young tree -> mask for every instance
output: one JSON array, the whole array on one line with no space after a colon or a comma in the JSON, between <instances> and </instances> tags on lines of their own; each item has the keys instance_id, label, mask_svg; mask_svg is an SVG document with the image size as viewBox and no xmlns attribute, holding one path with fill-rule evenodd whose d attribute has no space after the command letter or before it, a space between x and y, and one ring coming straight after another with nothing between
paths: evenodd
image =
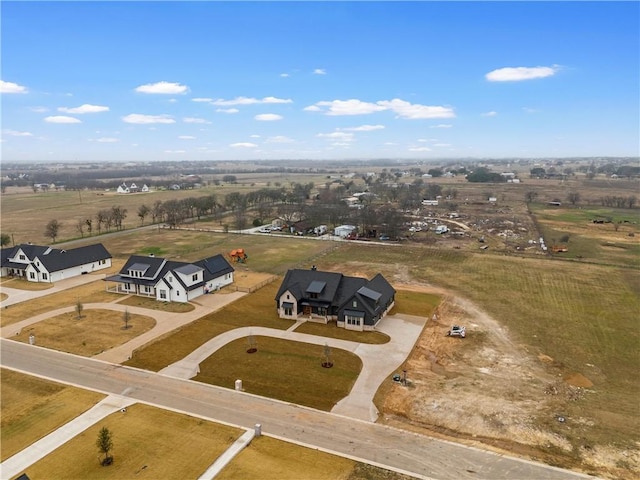
<instances>
[{"instance_id":1,"label":"young tree","mask_svg":"<svg viewBox=\"0 0 640 480\"><path fill-rule=\"evenodd\" d=\"M129 323L131 316L129 311L127 310L129 309L125 309L124 313L123 311L123 317L124 327L125 331L126 329L130 328Z\"/></svg>"},{"instance_id":2,"label":"young tree","mask_svg":"<svg viewBox=\"0 0 640 480\"><path fill-rule=\"evenodd\" d=\"M81 319L82 317L83 305L81 301L79 300L77 300L76 307L75 307L77 315L77 319Z\"/></svg>"},{"instance_id":3,"label":"young tree","mask_svg":"<svg viewBox=\"0 0 640 480\"><path fill-rule=\"evenodd\" d=\"M113 436L111 431L107 427L103 427L99 432L96 442L96 445L100 452L104 454L105 456L101 463L103 466L111 464L113 458L109 454L113 447Z\"/></svg>"},{"instance_id":4,"label":"young tree","mask_svg":"<svg viewBox=\"0 0 640 480\"><path fill-rule=\"evenodd\" d=\"M57 237L62 224L57 220L53 219L48 222L45 228L44 236L51 238L54 244Z\"/></svg>"}]
</instances>

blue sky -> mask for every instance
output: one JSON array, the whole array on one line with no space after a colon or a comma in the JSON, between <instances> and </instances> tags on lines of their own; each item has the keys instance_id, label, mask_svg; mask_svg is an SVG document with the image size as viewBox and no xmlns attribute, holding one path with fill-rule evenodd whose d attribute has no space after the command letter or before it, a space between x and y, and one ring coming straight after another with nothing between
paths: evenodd
<instances>
[{"instance_id":1,"label":"blue sky","mask_svg":"<svg viewBox=\"0 0 640 480\"><path fill-rule=\"evenodd\" d=\"M640 55L639 2L55 2L2 2L1 7L1 57L2 161L110 161L403 158L413 159L596 156L639 156Z\"/></svg>"}]
</instances>

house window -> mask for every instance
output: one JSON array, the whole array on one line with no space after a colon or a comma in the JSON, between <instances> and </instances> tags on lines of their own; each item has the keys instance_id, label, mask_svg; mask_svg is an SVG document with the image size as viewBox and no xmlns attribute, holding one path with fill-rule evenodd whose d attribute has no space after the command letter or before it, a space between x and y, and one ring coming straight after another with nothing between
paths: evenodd
<instances>
[{"instance_id":1,"label":"house window","mask_svg":"<svg viewBox=\"0 0 640 480\"><path fill-rule=\"evenodd\" d=\"M169 276L169 282L172 283L173 281L173 277L171 276Z\"/></svg>"},{"instance_id":2,"label":"house window","mask_svg":"<svg viewBox=\"0 0 640 480\"><path fill-rule=\"evenodd\" d=\"M293 314L293 307L291 306L288 306L284 307L284 315L288 316L292 316Z\"/></svg>"},{"instance_id":3,"label":"house window","mask_svg":"<svg viewBox=\"0 0 640 480\"><path fill-rule=\"evenodd\" d=\"M290 295L288 293L286 296L287 299L290 299Z\"/></svg>"},{"instance_id":4,"label":"house window","mask_svg":"<svg viewBox=\"0 0 640 480\"><path fill-rule=\"evenodd\" d=\"M30 272L30 277L31 279L35 279L35 274L34 272Z\"/></svg>"},{"instance_id":5,"label":"house window","mask_svg":"<svg viewBox=\"0 0 640 480\"><path fill-rule=\"evenodd\" d=\"M318 294L314 292L310 293L310 298L315 299L319 298L318 297Z\"/></svg>"},{"instance_id":6,"label":"house window","mask_svg":"<svg viewBox=\"0 0 640 480\"><path fill-rule=\"evenodd\" d=\"M361 317L350 316L346 316L346 321L348 325L360 326L361 324Z\"/></svg>"},{"instance_id":7,"label":"house window","mask_svg":"<svg viewBox=\"0 0 640 480\"><path fill-rule=\"evenodd\" d=\"M160 290L160 298L162 299L166 299L167 297L166 290Z\"/></svg>"},{"instance_id":8,"label":"house window","mask_svg":"<svg viewBox=\"0 0 640 480\"><path fill-rule=\"evenodd\" d=\"M352 307L357 308L358 304L357 306L357 302L355 299L352 303Z\"/></svg>"},{"instance_id":9,"label":"house window","mask_svg":"<svg viewBox=\"0 0 640 480\"><path fill-rule=\"evenodd\" d=\"M196 273L197 274L193 274L192 277L192 281L194 281L194 282L198 280L198 274Z\"/></svg>"},{"instance_id":10,"label":"house window","mask_svg":"<svg viewBox=\"0 0 640 480\"><path fill-rule=\"evenodd\" d=\"M20 260L26 260L26 256L22 254L19 255Z\"/></svg>"},{"instance_id":11,"label":"house window","mask_svg":"<svg viewBox=\"0 0 640 480\"><path fill-rule=\"evenodd\" d=\"M48 278L48 274L46 273L42 273L42 278L45 280L49 279Z\"/></svg>"},{"instance_id":12,"label":"house window","mask_svg":"<svg viewBox=\"0 0 640 480\"><path fill-rule=\"evenodd\" d=\"M318 314L321 316L326 316L327 314L327 309L324 307L319 307L318 310Z\"/></svg>"},{"instance_id":13,"label":"house window","mask_svg":"<svg viewBox=\"0 0 640 480\"><path fill-rule=\"evenodd\" d=\"M129 283L125 283L125 290L130 290L131 288L131 284Z\"/></svg>"},{"instance_id":14,"label":"house window","mask_svg":"<svg viewBox=\"0 0 640 480\"><path fill-rule=\"evenodd\" d=\"M178 291L180 290L176 291L176 296L180 296L180 291Z\"/></svg>"}]
</instances>

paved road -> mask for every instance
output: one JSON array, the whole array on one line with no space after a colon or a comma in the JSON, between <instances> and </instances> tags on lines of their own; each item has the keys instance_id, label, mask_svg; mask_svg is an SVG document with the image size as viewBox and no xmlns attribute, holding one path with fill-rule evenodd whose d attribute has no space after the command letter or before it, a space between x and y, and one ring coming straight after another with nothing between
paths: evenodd
<instances>
[{"instance_id":1,"label":"paved road","mask_svg":"<svg viewBox=\"0 0 640 480\"><path fill-rule=\"evenodd\" d=\"M4 367L109 394L124 395L141 402L197 415L244 428L252 428L257 423L261 423L264 434L395 470L409 473L420 478L455 479L573 479L590 477L548 466L446 442L404 431L235 391L96 360L58 352L7 340L0 339L0 362Z\"/></svg>"}]
</instances>

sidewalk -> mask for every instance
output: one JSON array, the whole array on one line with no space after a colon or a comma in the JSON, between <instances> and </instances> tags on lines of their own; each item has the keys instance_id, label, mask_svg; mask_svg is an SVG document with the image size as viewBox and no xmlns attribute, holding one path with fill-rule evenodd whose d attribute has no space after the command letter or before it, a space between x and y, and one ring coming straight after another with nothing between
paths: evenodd
<instances>
[{"instance_id":1,"label":"sidewalk","mask_svg":"<svg viewBox=\"0 0 640 480\"><path fill-rule=\"evenodd\" d=\"M99 421L111 414L127 407L136 402L127 398L114 395L110 395L87 411L8 459L0 464L0 478L7 479L14 477L25 471L28 467L52 452L60 446L84 431Z\"/></svg>"}]
</instances>

